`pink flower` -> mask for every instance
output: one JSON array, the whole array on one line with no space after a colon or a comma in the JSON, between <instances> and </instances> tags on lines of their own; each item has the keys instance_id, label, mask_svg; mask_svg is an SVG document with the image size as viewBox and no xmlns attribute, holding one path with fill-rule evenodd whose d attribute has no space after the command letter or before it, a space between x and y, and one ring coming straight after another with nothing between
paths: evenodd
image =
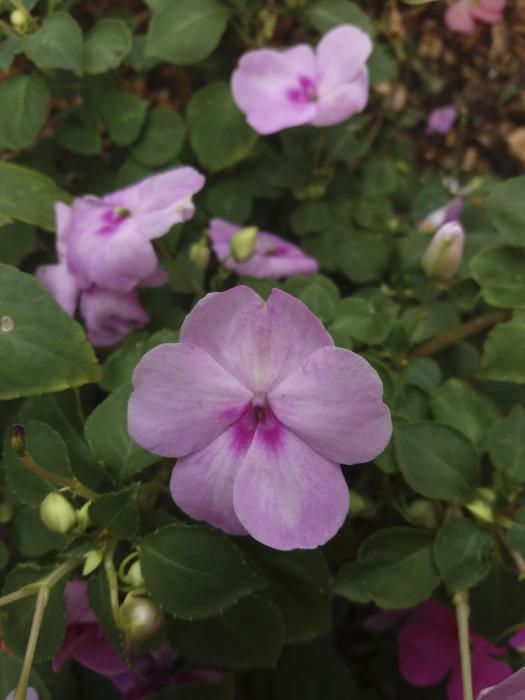
<instances>
[{"instance_id":1,"label":"pink flower","mask_svg":"<svg viewBox=\"0 0 525 700\"><path fill-rule=\"evenodd\" d=\"M448 7L445 13L445 21L449 29L461 33L470 34L474 32L476 28L476 20L482 22L489 24L495 24L501 20L505 8L506 0L458 0Z\"/></svg>"},{"instance_id":2,"label":"pink flower","mask_svg":"<svg viewBox=\"0 0 525 700\"><path fill-rule=\"evenodd\" d=\"M368 100L368 74L366 63L372 49L371 39L362 31L348 23L333 29L323 36L315 52L310 46L303 44L284 50L261 49L249 52L242 57L232 77L233 97L238 106L247 116L248 123L260 134L270 134L286 128L306 124L320 127L336 124L363 110Z\"/></svg>"},{"instance_id":3,"label":"pink flower","mask_svg":"<svg viewBox=\"0 0 525 700\"><path fill-rule=\"evenodd\" d=\"M448 282L453 278L459 267L463 256L464 242L464 232L462 227L459 223L451 222L442 226L434 235L422 258L422 265L428 277L441 282Z\"/></svg>"},{"instance_id":4,"label":"pink flower","mask_svg":"<svg viewBox=\"0 0 525 700\"><path fill-rule=\"evenodd\" d=\"M28 686L26 696L26 700L40 700L40 697L38 693L34 688ZM15 693L15 689L6 696L5 700L14 700Z\"/></svg>"},{"instance_id":5,"label":"pink flower","mask_svg":"<svg viewBox=\"0 0 525 700\"><path fill-rule=\"evenodd\" d=\"M226 268L236 271L239 275L246 275L258 278L281 278L301 274L312 274L317 272L319 268L317 261L303 253L300 248L273 234L262 231L258 232L253 255L245 262L239 263L232 258L230 252L230 243L235 234L243 227L218 218L210 220L208 232L212 242L214 252L223 263Z\"/></svg>"},{"instance_id":6,"label":"pink flower","mask_svg":"<svg viewBox=\"0 0 525 700\"><path fill-rule=\"evenodd\" d=\"M418 227L420 231L435 231L447 223L455 222L459 224L464 205L463 198L457 197L448 204L435 210L425 217Z\"/></svg>"},{"instance_id":7,"label":"pink flower","mask_svg":"<svg viewBox=\"0 0 525 700\"><path fill-rule=\"evenodd\" d=\"M100 198L88 196L75 199L72 206L57 202L55 206L58 264L40 266L35 273L37 277L68 314L74 315L79 296L81 313L85 317L89 339L96 345L109 345L117 342L132 329L147 324L148 318L135 291L137 287L156 286L165 282L166 276L159 266L151 240L165 234L171 226L191 218L194 212L191 196L202 188L205 178L193 168L182 167L147 178L132 186Z\"/></svg>"},{"instance_id":8,"label":"pink flower","mask_svg":"<svg viewBox=\"0 0 525 700\"><path fill-rule=\"evenodd\" d=\"M429 115L426 128L427 134L445 134L449 132L458 118L458 109L453 105L448 105L433 109Z\"/></svg>"},{"instance_id":9,"label":"pink flower","mask_svg":"<svg viewBox=\"0 0 525 700\"><path fill-rule=\"evenodd\" d=\"M525 668L522 668L511 676L498 685L487 688L481 692L477 700L522 700L525 696Z\"/></svg>"},{"instance_id":10,"label":"pink flower","mask_svg":"<svg viewBox=\"0 0 525 700\"><path fill-rule=\"evenodd\" d=\"M422 687L434 685L448 676L447 692L449 700L463 700L459 646L455 616L453 612L435 599L429 599L421 604L410 613L404 626L399 633L398 646L401 674L412 685ZM495 657L503 655L504 650L494 646L477 634L471 632L471 655L474 691L476 695L486 688L499 683L511 675L511 669L507 664Z\"/></svg>"},{"instance_id":11,"label":"pink flower","mask_svg":"<svg viewBox=\"0 0 525 700\"><path fill-rule=\"evenodd\" d=\"M129 402L128 429L134 440L155 454L179 458L171 479L171 493L176 503L192 518L204 520L234 535L248 534L275 549L314 548L330 539L343 524L349 508L349 493L339 465L367 462L383 451L391 436L390 412L381 399L382 384L375 370L362 358L348 350L337 348L319 320L299 300L275 288L266 303L248 287L240 286L225 292L209 294L196 305L181 327L180 343L161 345L144 355L133 375L134 392Z\"/></svg>"}]
</instances>

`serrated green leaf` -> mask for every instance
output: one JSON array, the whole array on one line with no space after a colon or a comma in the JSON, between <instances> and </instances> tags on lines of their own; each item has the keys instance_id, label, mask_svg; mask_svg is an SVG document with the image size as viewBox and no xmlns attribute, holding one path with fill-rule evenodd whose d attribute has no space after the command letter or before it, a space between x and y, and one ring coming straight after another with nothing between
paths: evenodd
<instances>
[{"instance_id":1,"label":"serrated green leaf","mask_svg":"<svg viewBox=\"0 0 525 700\"><path fill-rule=\"evenodd\" d=\"M46 122L49 111L49 92L44 82L36 75L26 76L17 76L0 84L0 149L16 150L29 146L41 130Z\"/></svg>"},{"instance_id":2,"label":"serrated green leaf","mask_svg":"<svg viewBox=\"0 0 525 700\"><path fill-rule=\"evenodd\" d=\"M133 539L137 534L139 522L137 499L138 493L138 485L134 484L126 489L116 492L102 494L91 503L89 510L89 517L96 526L109 530L119 537L125 539Z\"/></svg>"},{"instance_id":3,"label":"serrated green leaf","mask_svg":"<svg viewBox=\"0 0 525 700\"><path fill-rule=\"evenodd\" d=\"M130 53L132 46L132 35L128 26L124 21L114 18L107 18L98 21L86 36L83 55L84 69L87 74L100 74L118 67L126 56Z\"/></svg>"}]
</instances>

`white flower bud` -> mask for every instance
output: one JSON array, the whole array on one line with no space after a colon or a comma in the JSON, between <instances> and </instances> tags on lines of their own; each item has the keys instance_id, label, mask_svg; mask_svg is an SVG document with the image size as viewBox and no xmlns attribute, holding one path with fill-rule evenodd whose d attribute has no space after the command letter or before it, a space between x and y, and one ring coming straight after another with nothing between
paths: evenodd
<instances>
[{"instance_id":1,"label":"white flower bud","mask_svg":"<svg viewBox=\"0 0 525 700\"><path fill-rule=\"evenodd\" d=\"M125 634L126 640L131 644L143 641L157 632L163 623L164 617L162 610L149 599L145 597L129 593L126 597L120 608L119 617L120 627Z\"/></svg>"},{"instance_id":2,"label":"white flower bud","mask_svg":"<svg viewBox=\"0 0 525 700\"><path fill-rule=\"evenodd\" d=\"M22 9L17 9L12 11L10 15L10 21L12 25L16 28L22 30L28 26L30 14Z\"/></svg>"},{"instance_id":3,"label":"white flower bud","mask_svg":"<svg viewBox=\"0 0 525 700\"><path fill-rule=\"evenodd\" d=\"M250 259L253 254L255 248L258 230L257 227L247 227L238 231L231 240L230 245L231 254L235 261L239 263L245 262Z\"/></svg>"},{"instance_id":4,"label":"white flower bud","mask_svg":"<svg viewBox=\"0 0 525 700\"><path fill-rule=\"evenodd\" d=\"M62 534L67 534L77 525L77 513L73 507L66 498L57 492L51 492L45 497L40 506L40 517L44 525L51 531Z\"/></svg>"},{"instance_id":5,"label":"white flower bud","mask_svg":"<svg viewBox=\"0 0 525 700\"><path fill-rule=\"evenodd\" d=\"M462 226L458 223L452 222L446 224L439 229L433 237L422 258L422 265L424 270L428 277L434 280L442 282L449 282L453 277L457 271L462 260L464 244L464 232Z\"/></svg>"}]
</instances>

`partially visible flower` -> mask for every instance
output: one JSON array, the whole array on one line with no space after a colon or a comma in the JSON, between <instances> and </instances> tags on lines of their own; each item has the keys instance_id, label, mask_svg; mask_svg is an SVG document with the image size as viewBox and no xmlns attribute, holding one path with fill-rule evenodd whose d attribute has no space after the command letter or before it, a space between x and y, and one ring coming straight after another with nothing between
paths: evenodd
<instances>
[{"instance_id":1,"label":"partially visible flower","mask_svg":"<svg viewBox=\"0 0 525 700\"><path fill-rule=\"evenodd\" d=\"M368 74L366 63L372 49L372 43L368 35L353 25L345 24L336 27L323 36L315 51L308 45L303 44L284 50L263 49L247 52L241 59L232 77L233 97L239 108L246 114L248 123L261 134L270 134L286 128L306 124L320 127L336 124L363 110L368 100Z\"/></svg>"},{"instance_id":2,"label":"partially visible flower","mask_svg":"<svg viewBox=\"0 0 525 700\"><path fill-rule=\"evenodd\" d=\"M191 197L204 186L204 177L193 168L181 167L145 179L134 185L102 197L84 196L74 200L71 207L58 201L55 206L58 264L39 266L35 275L69 315L74 315L80 295L80 310L86 321L88 336L95 345L110 345L117 342L132 329L143 325L149 321L135 291L137 287L157 286L166 282L166 275L159 265L151 241L167 233L171 226L191 218L195 212Z\"/></svg>"},{"instance_id":3,"label":"partially visible flower","mask_svg":"<svg viewBox=\"0 0 525 700\"><path fill-rule=\"evenodd\" d=\"M401 674L412 685L422 687L434 685L448 677L447 690L448 700L463 700L460 654L455 615L452 611L435 599L429 599L421 604L410 613L404 626L399 633L398 646ZM497 685L511 675L511 669L509 665L497 658L504 653L504 649L496 647L479 635L470 632L473 685L475 695L490 686Z\"/></svg>"},{"instance_id":4,"label":"partially visible flower","mask_svg":"<svg viewBox=\"0 0 525 700\"><path fill-rule=\"evenodd\" d=\"M297 246L271 233L263 231L258 232L251 256L246 262L238 262L232 257L230 245L233 238L243 227L218 218L210 220L208 233L212 242L214 252L223 263L226 268L236 271L239 275L245 275L257 278L267 278L276 279L301 274L312 274L317 272L319 268L317 261L307 255Z\"/></svg>"},{"instance_id":5,"label":"partially visible flower","mask_svg":"<svg viewBox=\"0 0 525 700\"><path fill-rule=\"evenodd\" d=\"M334 347L333 340L316 317L302 302L275 288L266 303L249 287L239 286L225 292L208 294L188 315L181 328L180 343L159 345L142 357L133 374L134 392L129 401L128 430L135 441L153 453L179 458L171 477L172 499L191 517L209 522L231 534L248 534L275 549L314 548L328 541L344 523L349 507L348 489L339 465L368 462L383 451L391 436L390 412L382 401L382 382L367 360L348 350Z\"/></svg>"},{"instance_id":6,"label":"partially visible flower","mask_svg":"<svg viewBox=\"0 0 525 700\"><path fill-rule=\"evenodd\" d=\"M522 700L525 696L525 668L522 668L504 681L496 686L488 687L482 691L476 700Z\"/></svg>"},{"instance_id":7,"label":"partially visible flower","mask_svg":"<svg viewBox=\"0 0 525 700\"><path fill-rule=\"evenodd\" d=\"M483 22L489 24L495 24L501 21L505 6L507 0L456 0L453 4L448 7L445 13L445 21L449 29L461 33L470 34L474 32L476 28L476 21Z\"/></svg>"},{"instance_id":8,"label":"partially visible flower","mask_svg":"<svg viewBox=\"0 0 525 700\"><path fill-rule=\"evenodd\" d=\"M439 229L434 235L422 258L422 265L425 272L429 278L441 282L448 282L453 278L459 267L463 256L464 242L464 232L462 226L457 223L452 222L446 224Z\"/></svg>"},{"instance_id":9,"label":"partially visible flower","mask_svg":"<svg viewBox=\"0 0 525 700\"><path fill-rule=\"evenodd\" d=\"M26 700L40 700L40 697L37 691L33 687L28 687L26 694ZM16 690L14 689L6 696L5 700L14 700Z\"/></svg>"},{"instance_id":10,"label":"partially visible flower","mask_svg":"<svg viewBox=\"0 0 525 700\"><path fill-rule=\"evenodd\" d=\"M464 205L463 198L457 197L446 205L435 210L428 214L418 227L419 231L435 231L445 224L448 223L455 222L459 223Z\"/></svg>"},{"instance_id":11,"label":"partially visible flower","mask_svg":"<svg viewBox=\"0 0 525 700\"><path fill-rule=\"evenodd\" d=\"M458 118L458 109L453 105L448 105L433 109L430 113L427 122L426 130L428 134L445 134L449 132Z\"/></svg>"}]
</instances>

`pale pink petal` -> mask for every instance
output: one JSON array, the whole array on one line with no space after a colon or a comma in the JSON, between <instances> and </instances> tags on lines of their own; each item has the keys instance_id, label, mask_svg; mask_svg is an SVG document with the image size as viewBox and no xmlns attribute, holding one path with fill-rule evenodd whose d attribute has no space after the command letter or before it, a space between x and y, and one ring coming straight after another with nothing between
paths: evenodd
<instances>
[{"instance_id":1,"label":"pale pink petal","mask_svg":"<svg viewBox=\"0 0 525 700\"><path fill-rule=\"evenodd\" d=\"M146 353L137 366L133 374L134 391L129 401L128 424L129 433L136 442L149 451L168 457L180 457L203 448L220 435L244 413L253 395L201 348L185 342L176 344L163 344Z\"/></svg>"},{"instance_id":2,"label":"pale pink petal","mask_svg":"<svg viewBox=\"0 0 525 700\"><path fill-rule=\"evenodd\" d=\"M266 420L259 422L255 435L244 459L234 486L234 507L238 518L252 537L266 545L281 550L289 550L297 548L312 549L325 543L335 535L345 520L349 506L349 496L347 487L339 466L323 458L268 414Z\"/></svg>"},{"instance_id":3,"label":"pale pink petal","mask_svg":"<svg viewBox=\"0 0 525 700\"><path fill-rule=\"evenodd\" d=\"M525 627L514 634L509 641L509 645L514 649L519 652L525 652Z\"/></svg>"},{"instance_id":4,"label":"pale pink petal","mask_svg":"<svg viewBox=\"0 0 525 700\"><path fill-rule=\"evenodd\" d=\"M333 345L333 341L320 322L303 303L278 289L274 289L266 303L252 290L244 286L239 286L225 292L209 294L199 302L185 320L181 329L181 341L195 344L207 352L224 368L255 393L268 391L286 376L298 368L305 358L321 347Z\"/></svg>"},{"instance_id":5,"label":"pale pink petal","mask_svg":"<svg viewBox=\"0 0 525 700\"><path fill-rule=\"evenodd\" d=\"M458 1L448 7L445 13L445 22L449 29L461 33L470 34L474 32L476 28L476 24L471 11L471 5L469 0L456 0Z\"/></svg>"},{"instance_id":6,"label":"pale pink petal","mask_svg":"<svg viewBox=\"0 0 525 700\"><path fill-rule=\"evenodd\" d=\"M504 11L506 0L481 0L478 2L473 4L471 8L472 16L477 19L486 23L493 24L499 22L501 19Z\"/></svg>"},{"instance_id":7,"label":"pale pink petal","mask_svg":"<svg viewBox=\"0 0 525 700\"><path fill-rule=\"evenodd\" d=\"M477 648L475 643L471 651L472 676L474 696L477 697L484 689L497 685L509 677L512 673L510 666L506 663L492 656L483 647ZM459 658L447 685L448 700L464 700L463 690L460 661Z\"/></svg>"},{"instance_id":8,"label":"pale pink petal","mask_svg":"<svg viewBox=\"0 0 525 700\"><path fill-rule=\"evenodd\" d=\"M269 393L268 400L277 418L315 450L330 460L346 464L362 463L371 460L381 453L390 440L392 428L389 408L382 402L382 383L377 373L365 359L345 348L322 348L309 356L298 370L287 377Z\"/></svg>"},{"instance_id":9,"label":"pale pink petal","mask_svg":"<svg viewBox=\"0 0 525 700\"><path fill-rule=\"evenodd\" d=\"M368 35L360 29L350 24L335 27L323 36L316 49L317 63L317 81L319 94L323 96L341 86L352 82L366 72L365 65L372 51L372 43Z\"/></svg>"},{"instance_id":10,"label":"pale pink petal","mask_svg":"<svg viewBox=\"0 0 525 700\"><path fill-rule=\"evenodd\" d=\"M428 117L426 130L427 134L446 134L451 130L459 115L458 109L453 105L446 105L433 109L430 113Z\"/></svg>"},{"instance_id":11,"label":"pale pink petal","mask_svg":"<svg viewBox=\"0 0 525 700\"><path fill-rule=\"evenodd\" d=\"M65 264L59 262L59 264L39 266L35 271L35 275L37 279L50 293L60 305L70 316L74 316L79 292L75 278L70 272Z\"/></svg>"},{"instance_id":12,"label":"pale pink petal","mask_svg":"<svg viewBox=\"0 0 525 700\"><path fill-rule=\"evenodd\" d=\"M477 700L522 700L525 696L525 669L524 667L502 682L494 687L488 687L483 690Z\"/></svg>"},{"instance_id":13,"label":"pale pink petal","mask_svg":"<svg viewBox=\"0 0 525 700\"><path fill-rule=\"evenodd\" d=\"M240 522L235 512L233 504L233 487L242 461L254 435L256 425L252 414L249 410L242 418L203 449L179 459L172 473L170 488L173 499L182 510L195 520L202 520L222 529L229 534L238 535L246 534L246 530Z\"/></svg>"},{"instance_id":14,"label":"pale pink petal","mask_svg":"<svg viewBox=\"0 0 525 700\"><path fill-rule=\"evenodd\" d=\"M67 237L69 233L72 219L72 207L65 204L63 202L57 201L54 206L56 229L56 246L59 262L65 259L67 248Z\"/></svg>"},{"instance_id":15,"label":"pale pink petal","mask_svg":"<svg viewBox=\"0 0 525 700\"><path fill-rule=\"evenodd\" d=\"M166 283L168 279L168 275L165 270L159 267L148 277L142 279L139 286L142 287L155 287L160 286Z\"/></svg>"},{"instance_id":16,"label":"pale pink petal","mask_svg":"<svg viewBox=\"0 0 525 700\"><path fill-rule=\"evenodd\" d=\"M98 288L93 288L88 291L84 291L81 296L80 311L86 323L88 339L94 346L108 346L116 343L133 330L144 326L149 320L149 316L143 308L137 294L133 292L119 292Z\"/></svg>"},{"instance_id":17,"label":"pale pink petal","mask_svg":"<svg viewBox=\"0 0 525 700\"><path fill-rule=\"evenodd\" d=\"M365 107L368 101L368 73L364 68L351 83L345 84L335 87L331 90L320 94L318 103L316 116L311 120L311 124L318 127L334 125L347 119L353 115L362 111Z\"/></svg>"}]
</instances>

